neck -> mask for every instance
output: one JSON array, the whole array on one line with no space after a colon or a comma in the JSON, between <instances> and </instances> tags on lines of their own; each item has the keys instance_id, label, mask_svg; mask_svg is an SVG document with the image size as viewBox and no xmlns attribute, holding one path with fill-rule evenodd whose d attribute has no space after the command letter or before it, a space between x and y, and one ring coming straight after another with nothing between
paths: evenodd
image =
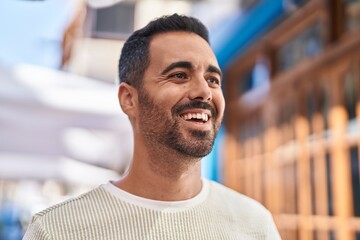
<instances>
[{"instance_id":1,"label":"neck","mask_svg":"<svg viewBox=\"0 0 360 240\"><path fill-rule=\"evenodd\" d=\"M201 179L200 159L184 156L171 149L159 149L143 152L138 150L135 145L134 157L128 172L122 180L115 182L116 186L132 194L149 199L165 201L176 201L189 199L197 195L200 191L202 186Z\"/></svg>"}]
</instances>

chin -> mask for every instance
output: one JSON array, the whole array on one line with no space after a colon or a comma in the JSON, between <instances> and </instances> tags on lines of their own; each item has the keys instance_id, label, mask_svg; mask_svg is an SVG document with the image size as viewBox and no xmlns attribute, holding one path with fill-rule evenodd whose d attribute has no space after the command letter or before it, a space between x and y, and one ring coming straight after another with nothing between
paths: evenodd
<instances>
[{"instance_id":1,"label":"chin","mask_svg":"<svg viewBox=\"0 0 360 240\"><path fill-rule=\"evenodd\" d=\"M211 151L213 147L214 141L212 140L207 139L205 140L201 140L197 139L197 140L192 139L187 141L182 144L177 146L177 151L185 155L196 158L202 158L209 154Z\"/></svg>"}]
</instances>

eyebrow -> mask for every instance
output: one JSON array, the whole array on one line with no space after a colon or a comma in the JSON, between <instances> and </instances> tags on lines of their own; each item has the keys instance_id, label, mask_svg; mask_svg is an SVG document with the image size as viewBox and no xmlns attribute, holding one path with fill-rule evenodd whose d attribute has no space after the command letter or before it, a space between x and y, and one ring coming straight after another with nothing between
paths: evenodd
<instances>
[{"instance_id":1,"label":"eyebrow","mask_svg":"<svg viewBox=\"0 0 360 240\"><path fill-rule=\"evenodd\" d=\"M209 65L208 70L207 68L207 72L214 73L216 73L220 75L221 78L222 76L222 71L217 67L213 65Z\"/></svg>"},{"instance_id":2,"label":"eyebrow","mask_svg":"<svg viewBox=\"0 0 360 240\"><path fill-rule=\"evenodd\" d=\"M180 62L175 62L171 64L162 71L162 73L163 75L176 68L181 68L190 69L188 70L194 69L193 64L191 62L185 61L178 61Z\"/></svg>"},{"instance_id":3,"label":"eyebrow","mask_svg":"<svg viewBox=\"0 0 360 240\"><path fill-rule=\"evenodd\" d=\"M195 68L194 67L192 63L187 61L178 61L180 62L175 62L171 64L162 71L162 73L163 75L168 73L170 71L176 68L183 68L191 70ZM220 75L220 77L222 77L222 73L220 69L217 67L213 65L209 65L207 72L214 73L216 73Z\"/></svg>"}]
</instances>

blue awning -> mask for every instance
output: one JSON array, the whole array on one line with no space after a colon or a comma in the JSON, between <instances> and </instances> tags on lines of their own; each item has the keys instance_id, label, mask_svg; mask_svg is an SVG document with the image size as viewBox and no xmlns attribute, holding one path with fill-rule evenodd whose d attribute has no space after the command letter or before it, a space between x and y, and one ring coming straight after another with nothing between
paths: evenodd
<instances>
[{"instance_id":1,"label":"blue awning","mask_svg":"<svg viewBox=\"0 0 360 240\"><path fill-rule=\"evenodd\" d=\"M282 18L285 14L285 10L283 0L263 0L247 12L240 12L234 16L232 16L224 23L216 29L212 29L212 37L210 41L221 68L226 68L230 62L255 40L262 36L265 32Z\"/></svg>"}]
</instances>

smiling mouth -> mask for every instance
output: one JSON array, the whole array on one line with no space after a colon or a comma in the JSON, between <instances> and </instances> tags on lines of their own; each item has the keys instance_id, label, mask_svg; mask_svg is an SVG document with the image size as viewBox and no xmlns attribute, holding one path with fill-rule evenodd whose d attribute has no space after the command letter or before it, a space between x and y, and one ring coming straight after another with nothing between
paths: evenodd
<instances>
[{"instance_id":1,"label":"smiling mouth","mask_svg":"<svg viewBox=\"0 0 360 240\"><path fill-rule=\"evenodd\" d=\"M181 119L182 118L187 121L199 122L206 123L209 119L210 118L208 114L204 113L187 113L182 115L181 114Z\"/></svg>"}]
</instances>

